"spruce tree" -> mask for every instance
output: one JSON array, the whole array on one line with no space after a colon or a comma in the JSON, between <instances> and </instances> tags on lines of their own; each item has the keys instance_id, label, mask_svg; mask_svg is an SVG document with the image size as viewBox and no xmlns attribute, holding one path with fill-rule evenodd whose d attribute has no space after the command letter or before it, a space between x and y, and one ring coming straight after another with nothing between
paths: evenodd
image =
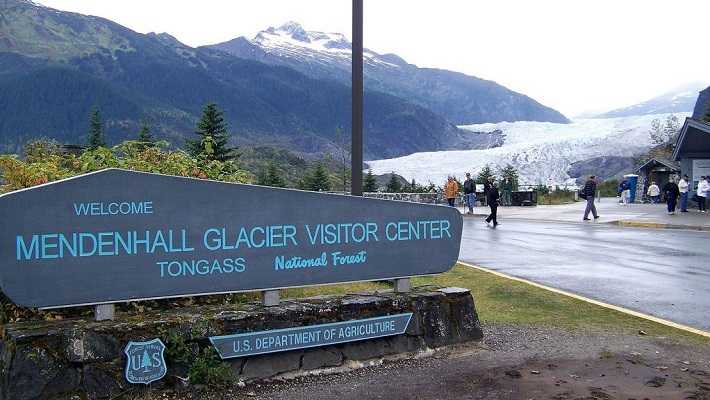
<instances>
[{"instance_id":1,"label":"spruce tree","mask_svg":"<svg viewBox=\"0 0 710 400\"><path fill-rule=\"evenodd\" d=\"M149 125L144 121L141 126L141 130L139 132L137 140L141 146L141 147L146 148L155 146L155 140L150 131Z\"/></svg>"},{"instance_id":2,"label":"spruce tree","mask_svg":"<svg viewBox=\"0 0 710 400\"><path fill-rule=\"evenodd\" d=\"M401 192L402 188L402 184L401 183L398 179L394 172L391 172L391 177L386 187L388 193L396 193Z\"/></svg>"},{"instance_id":3,"label":"spruce tree","mask_svg":"<svg viewBox=\"0 0 710 400\"><path fill-rule=\"evenodd\" d=\"M519 182L519 175L517 171L511 164L507 164L501 171L500 174L502 179L509 179L512 184L512 188L515 192L518 188Z\"/></svg>"},{"instance_id":4,"label":"spruce tree","mask_svg":"<svg viewBox=\"0 0 710 400\"><path fill-rule=\"evenodd\" d=\"M195 134L199 136L198 139L186 141L186 147L189 153L195 158L202 157L208 160L227 161L236 158L235 149L227 146L229 138L222 111L213 103L209 103L204 107L202 117L198 123Z\"/></svg>"},{"instance_id":5,"label":"spruce tree","mask_svg":"<svg viewBox=\"0 0 710 400\"><path fill-rule=\"evenodd\" d=\"M377 183L376 178L375 178L371 169L370 168L365 176L364 175L363 182L363 192L376 192L377 190Z\"/></svg>"},{"instance_id":6,"label":"spruce tree","mask_svg":"<svg viewBox=\"0 0 710 400\"><path fill-rule=\"evenodd\" d=\"M486 183L487 182L489 178L493 177L495 180L495 175L494 175L492 170L488 164L487 163L481 170L478 174L477 179L477 183L482 184Z\"/></svg>"},{"instance_id":7,"label":"spruce tree","mask_svg":"<svg viewBox=\"0 0 710 400\"><path fill-rule=\"evenodd\" d=\"M283 177L282 177L275 164L273 162L268 164L265 172L259 177L258 184L263 186L280 187L286 187L286 183Z\"/></svg>"},{"instance_id":8,"label":"spruce tree","mask_svg":"<svg viewBox=\"0 0 710 400\"><path fill-rule=\"evenodd\" d=\"M99 147L105 147L106 143L104 139L103 124L99 110L97 107L94 107L91 112L90 119L88 139L88 149L93 150Z\"/></svg>"},{"instance_id":9,"label":"spruce tree","mask_svg":"<svg viewBox=\"0 0 710 400\"><path fill-rule=\"evenodd\" d=\"M328 191L331 189L329 175L327 170L325 166L321 161L316 166L313 172L310 176L307 183L308 190L317 191Z\"/></svg>"}]
</instances>

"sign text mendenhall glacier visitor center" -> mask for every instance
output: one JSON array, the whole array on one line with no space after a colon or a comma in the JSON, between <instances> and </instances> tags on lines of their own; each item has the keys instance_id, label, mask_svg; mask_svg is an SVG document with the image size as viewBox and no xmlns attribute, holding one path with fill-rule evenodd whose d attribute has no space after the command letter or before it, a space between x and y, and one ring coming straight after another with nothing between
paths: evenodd
<instances>
[{"instance_id":1,"label":"sign text mendenhall glacier visitor center","mask_svg":"<svg viewBox=\"0 0 710 400\"><path fill-rule=\"evenodd\" d=\"M390 241L431 240L452 239L449 220L417 220L409 221L386 222L383 226L373 222L304 225L300 227L293 225L241 226L233 229L224 227L211 227L198 234L202 241L191 244L187 229L146 230L136 231L51 233L33 234L29 236L16 235L16 261L43 260L53 260L74 257L109 257L123 255L163 255L167 258L155 262L155 272L162 278L176 278L201 275L239 273L246 271L248 260L239 256L245 249L282 248L286 251L299 247L299 237L307 237L305 247L348 244L368 244L383 240ZM282 254L274 257L273 266L275 271L314 267L341 266L364 264L367 260L367 250L361 250L355 253L347 253L340 251L322 252L314 258ZM210 259L187 259L174 257L188 257L197 250L194 246L201 246L204 250L212 252L233 251L236 255L230 258ZM99 207L103 207L104 203L94 203Z\"/></svg>"},{"instance_id":2,"label":"sign text mendenhall glacier visitor center","mask_svg":"<svg viewBox=\"0 0 710 400\"><path fill-rule=\"evenodd\" d=\"M54 307L128 300L266 289L433 274L447 271L456 261L461 235L462 218L456 210L444 207L199 180L111 169L0 196L0 217L4 222L0 234L3 267L0 271L2 289L15 303L37 307Z\"/></svg>"}]
</instances>

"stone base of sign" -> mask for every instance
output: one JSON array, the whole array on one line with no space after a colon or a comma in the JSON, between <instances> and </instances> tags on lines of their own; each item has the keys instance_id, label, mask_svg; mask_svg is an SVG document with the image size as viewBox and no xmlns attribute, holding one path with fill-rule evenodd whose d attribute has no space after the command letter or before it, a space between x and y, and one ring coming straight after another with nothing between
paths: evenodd
<instances>
[{"instance_id":1,"label":"stone base of sign","mask_svg":"<svg viewBox=\"0 0 710 400\"><path fill-rule=\"evenodd\" d=\"M412 312L413 316L405 334L371 340L225 360L232 372L235 382L299 376L326 370L339 371L355 366L376 363L383 358L417 354L445 346L480 339L482 334L473 299L468 290L455 288L414 288L408 293L387 292L326 296L293 300L284 299L280 305L268 307L256 303L186 308L137 315L117 314L115 320L99 321L92 320L36 321L4 325L0 342L0 400L56 399L77 398L96 399L111 398L131 388L123 376L126 361L123 349L129 341L143 341L159 338L165 343L168 372L165 378L150 385L153 390L165 390L183 387L192 361L211 345L208 338L214 336L320 324Z\"/></svg>"}]
</instances>

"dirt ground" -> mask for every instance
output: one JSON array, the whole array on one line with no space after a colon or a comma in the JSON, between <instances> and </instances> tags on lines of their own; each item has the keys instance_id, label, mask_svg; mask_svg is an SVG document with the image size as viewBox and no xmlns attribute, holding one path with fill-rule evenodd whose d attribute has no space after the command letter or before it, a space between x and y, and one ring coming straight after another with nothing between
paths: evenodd
<instances>
[{"instance_id":1,"label":"dirt ground","mask_svg":"<svg viewBox=\"0 0 710 400\"><path fill-rule=\"evenodd\" d=\"M188 391L152 395L144 399L287 399L291 400L350 399L517 399L585 400L632 399L710 400L710 345L690 342L679 342L671 338L607 333L570 331L516 326L484 325L486 337L481 343L445 350L432 357L391 362L339 374L304 377L212 392Z\"/></svg>"}]
</instances>

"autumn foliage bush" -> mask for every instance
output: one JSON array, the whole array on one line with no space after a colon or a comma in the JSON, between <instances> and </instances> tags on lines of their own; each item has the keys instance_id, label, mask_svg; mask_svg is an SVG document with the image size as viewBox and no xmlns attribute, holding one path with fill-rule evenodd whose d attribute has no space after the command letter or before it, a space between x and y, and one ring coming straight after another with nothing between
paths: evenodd
<instances>
[{"instance_id":1,"label":"autumn foliage bush","mask_svg":"<svg viewBox=\"0 0 710 400\"><path fill-rule=\"evenodd\" d=\"M237 162L210 160L200 157L195 158L181 150L169 150L166 142L160 142L153 146L147 146L135 141L126 141L112 148L99 147L92 150L85 150L80 155L65 153L61 146L50 140L39 140L29 143L24 150L24 157L13 155L0 155L0 175L2 182L0 189L3 193L34 186L65 178L108 168L121 168L131 170L229 182L247 183L252 180L250 173L239 168Z\"/></svg>"}]
</instances>

